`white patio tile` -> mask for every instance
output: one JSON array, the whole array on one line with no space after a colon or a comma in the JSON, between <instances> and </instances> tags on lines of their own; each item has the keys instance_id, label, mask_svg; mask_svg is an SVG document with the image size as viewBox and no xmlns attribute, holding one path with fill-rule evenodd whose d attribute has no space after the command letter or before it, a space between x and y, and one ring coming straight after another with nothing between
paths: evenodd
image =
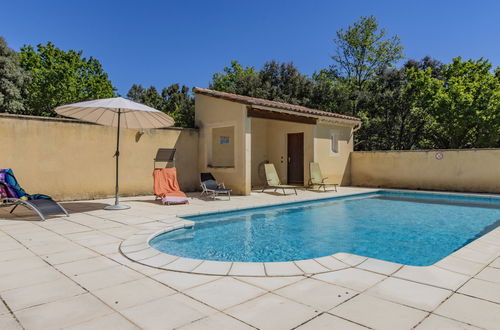
<instances>
[{"instance_id":1,"label":"white patio tile","mask_svg":"<svg viewBox=\"0 0 500 330\"><path fill-rule=\"evenodd\" d=\"M66 221L67 222L62 222L52 223L48 222L39 224L50 230L60 234L67 234L83 232L92 230L92 228L79 224Z\"/></svg>"},{"instance_id":2,"label":"white patio tile","mask_svg":"<svg viewBox=\"0 0 500 330\"><path fill-rule=\"evenodd\" d=\"M427 313L422 311L411 308L364 294L361 294L331 310L330 312L345 319L358 323L371 328L384 330L391 329L410 329L420 322L423 318L427 316Z\"/></svg>"},{"instance_id":3,"label":"white patio tile","mask_svg":"<svg viewBox=\"0 0 500 330\"><path fill-rule=\"evenodd\" d=\"M114 253L116 254L111 254L107 255L107 257L113 260L122 265L124 265L145 275L150 276L158 274L162 272L163 270L161 269L148 266L142 264L138 262L133 261L127 258L120 253Z\"/></svg>"},{"instance_id":4,"label":"white patio tile","mask_svg":"<svg viewBox=\"0 0 500 330\"><path fill-rule=\"evenodd\" d=\"M24 330L11 314L0 314L0 329L11 330Z\"/></svg>"},{"instance_id":5,"label":"white patio tile","mask_svg":"<svg viewBox=\"0 0 500 330\"><path fill-rule=\"evenodd\" d=\"M120 244L120 248L125 247L135 246L139 245L140 246L144 246L146 237L145 237L141 235L135 235L127 239Z\"/></svg>"},{"instance_id":6,"label":"white patio tile","mask_svg":"<svg viewBox=\"0 0 500 330\"><path fill-rule=\"evenodd\" d=\"M483 251L479 251L475 249L466 247L464 247L457 251L452 254L452 256L454 256L465 259L475 262L482 263L488 263L495 259L496 254L489 252Z\"/></svg>"},{"instance_id":7,"label":"white patio tile","mask_svg":"<svg viewBox=\"0 0 500 330\"><path fill-rule=\"evenodd\" d=\"M159 255L161 252L157 250L150 247L148 247L144 249L136 252L126 253L125 253L127 257L133 260L139 261L150 258L154 256Z\"/></svg>"},{"instance_id":8,"label":"white patio tile","mask_svg":"<svg viewBox=\"0 0 500 330\"><path fill-rule=\"evenodd\" d=\"M446 317L487 329L498 329L500 324L500 305L483 300L459 294L454 294L433 312L433 313Z\"/></svg>"},{"instance_id":9,"label":"white patio tile","mask_svg":"<svg viewBox=\"0 0 500 330\"><path fill-rule=\"evenodd\" d=\"M44 242L44 243L37 241L36 244L26 244L26 246L39 255L45 255L60 252L72 250L79 248L81 248L81 246L75 243L71 243L70 241L58 242L53 241L51 242Z\"/></svg>"},{"instance_id":10,"label":"white patio tile","mask_svg":"<svg viewBox=\"0 0 500 330\"><path fill-rule=\"evenodd\" d=\"M84 294L74 297L36 306L19 311L15 313L22 325L27 329L59 329L83 322L104 315L114 313L111 309L90 294Z\"/></svg>"},{"instance_id":11,"label":"white patio tile","mask_svg":"<svg viewBox=\"0 0 500 330\"><path fill-rule=\"evenodd\" d=\"M118 263L106 257L102 256L96 257L60 264L53 266L66 275L71 276L79 275L95 271L118 266Z\"/></svg>"},{"instance_id":12,"label":"white patio tile","mask_svg":"<svg viewBox=\"0 0 500 330\"><path fill-rule=\"evenodd\" d=\"M2 292L2 297L13 311L19 310L37 305L75 296L86 292L83 289L72 281L66 278L62 278L54 281L37 284L31 286L23 287Z\"/></svg>"},{"instance_id":13,"label":"white patio tile","mask_svg":"<svg viewBox=\"0 0 500 330\"><path fill-rule=\"evenodd\" d=\"M240 276L265 276L265 272L264 265L263 263L255 262L234 262L230 270L229 275Z\"/></svg>"},{"instance_id":14,"label":"white patio tile","mask_svg":"<svg viewBox=\"0 0 500 330\"><path fill-rule=\"evenodd\" d=\"M74 249L67 251L60 252L52 254L41 256L44 260L53 265L61 264L86 259L98 257L100 255L88 249L84 248L80 248L78 249Z\"/></svg>"},{"instance_id":15,"label":"white patio tile","mask_svg":"<svg viewBox=\"0 0 500 330\"><path fill-rule=\"evenodd\" d=\"M368 259L357 266L357 268L358 268L386 275L389 275L393 273L403 266L400 264L390 262L382 260L372 258L368 258Z\"/></svg>"},{"instance_id":16,"label":"white patio tile","mask_svg":"<svg viewBox=\"0 0 500 330\"><path fill-rule=\"evenodd\" d=\"M88 321L64 328L64 330L94 330L98 329L115 330L139 330L139 328L134 325L125 318L118 313L114 313L92 319Z\"/></svg>"},{"instance_id":17,"label":"white patio tile","mask_svg":"<svg viewBox=\"0 0 500 330\"><path fill-rule=\"evenodd\" d=\"M265 295L228 309L226 313L255 327L262 330L271 329L269 330L291 329L303 323L316 316L318 312L310 307L276 295L269 293Z\"/></svg>"},{"instance_id":18,"label":"white patio tile","mask_svg":"<svg viewBox=\"0 0 500 330\"><path fill-rule=\"evenodd\" d=\"M19 247L21 248L10 249L5 251L0 249L0 262L3 262L27 257L31 257L35 256L35 254L29 250L24 247Z\"/></svg>"},{"instance_id":19,"label":"white patio tile","mask_svg":"<svg viewBox=\"0 0 500 330\"><path fill-rule=\"evenodd\" d=\"M443 301L452 294L452 291L447 290L423 284L395 278L388 278L366 291L367 294L408 306L428 311L432 311Z\"/></svg>"},{"instance_id":20,"label":"white patio tile","mask_svg":"<svg viewBox=\"0 0 500 330\"><path fill-rule=\"evenodd\" d=\"M250 330L255 328L249 326L244 323L222 313L218 313L213 315L212 315L193 322L179 328L179 330L204 330L208 329L225 330Z\"/></svg>"},{"instance_id":21,"label":"white patio tile","mask_svg":"<svg viewBox=\"0 0 500 330\"><path fill-rule=\"evenodd\" d=\"M162 271L162 272L153 276L153 278L177 290L184 290L221 278L220 276L216 276L195 274L186 273L171 271Z\"/></svg>"},{"instance_id":22,"label":"white patio tile","mask_svg":"<svg viewBox=\"0 0 500 330\"><path fill-rule=\"evenodd\" d=\"M352 322L345 320L333 315L327 313L324 313L295 329L300 330L342 330L367 330L368 328Z\"/></svg>"},{"instance_id":23,"label":"white patio tile","mask_svg":"<svg viewBox=\"0 0 500 330\"><path fill-rule=\"evenodd\" d=\"M500 285L500 269L491 267L486 267L479 273L474 277L476 278L492 282L499 283Z\"/></svg>"},{"instance_id":24,"label":"white patio tile","mask_svg":"<svg viewBox=\"0 0 500 330\"><path fill-rule=\"evenodd\" d=\"M313 259L308 259L310 260L304 260L294 261L295 265L299 267L305 274L312 274L326 272L331 270L329 269L317 262Z\"/></svg>"},{"instance_id":25,"label":"white patio tile","mask_svg":"<svg viewBox=\"0 0 500 330\"><path fill-rule=\"evenodd\" d=\"M305 278L302 276L289 276L285 277L237 277L237 279L256 286L266 290L271 291L278 289L296 282Z\"/></svg>"},{"instance_id":26,"label":"white patio tile","mask_svg":"<svg viewBox=\"0 0 500 330\"><path fill-rule=\"evenodd\" d=\"M338 270L347 268L351 267L351 266L344 263L337 259L330 256L325 256L327 257L323 257L314 259L314 260L330 270Z\"/></svg>"},{"instance_id":27,"label":"white patio tile","mask_svg":"<svg viewBox=\"0 0 500 330\"><path fill-rule=\"evenodd\" d=\"M81 245L86 246L94 246L107 244L112 243L120 243L121 239L112 236L107 234L105 234L99 231L92 231L90 232L86 232L70 234L66 235L67 238Z\"/></svg>"},{"instance_id":28,"label":"white patio tile","mask_svg":"<svg viewBox=\"0 0 500 330\"><path fill-rule=\"evenodd\" d=\"M7 241L0 242L0 251L3 251L16 250L24 248L23 245L18 242L14 240L9 237L8 239L4 238L2 239Z\"/></svg>"},{"instance_id":29,"label":"white patio tile","mask_svg":"<svg viewBox=\"0 0 500 330\"><path fill-rule=\"evenodd\" d=\"M302 270L296 266L293 262L267 262L269 263L264 263L265 270L267 275L270 276L287 276L300 275L304 274Z\"/></svg>"},{"instance_id":30,"label":"white patio tile","mask_svg":"<svg viewBox=\"0 0 500 330\"><path fill-rule=\"evenodd\" d=\"M119 245L115 243L111 243L107 244L94 246L92 246L88 248L98 253L103 255L107 255L112 254L119 253Z\"/></svg>"},{"instance_id":31,"label":"white patio tile","mask_svg":"<svg viewBox=\"0 0 500 330\"><path fill-rule=\"evenodd\" d=\"M106 228L100 229L100 231L121 239L125 239L131 236L136 233L139 229L129 226L125 226L123 225L118 227Z\"/></svg>"},{"instance_id":32,"label":"white patio tile","mask_svg":"<svg viewBox=\"0 0 500 330\"><path fill-rule=\"evenodd\" d=\"M350 268L341 270L327 273L314 275L313 278L314 278L348 288L358 291L363 291L374 285L379 282L386 278L386 276L363 270L354 268Z\"/></svg>"},{"instance_id":33,"label":"white patio tile","mask_svg":"<svg viewBox=\"0 0 500 330\"><path fill-rule=\"evenodd\" d=\"M176 294L155 300L120 311L123 315L143 329L172 329L177 328L216 313L215 310L181 294Z\"/></svg>"},{"instance_id":34,"label":"white patio tile","mask_svg":"<svg viewBox=\"0 0 500 330\"><path fill-rule=\"evenodd\" d=\"M170 270L179 271L183 271L187 272L191 271L200 265L203 261L203 260L194 259L188 258L181 258L173 256L170 257L175 259L173 259L173 261L165 265L164 268Z\"/></svg>"},{"instance_id":35,"label":"white patio tile","mask_svg":"<svg viewBox=\"0 0 500 330\"><path fill-rule=\"evenodd\" d=\"M500 257L499 257L493 261L489 266L491 267L500 268Z\"/></svg>"},{"instance_id":36,"label":"white patio tile","mask_svg":"<svg viewBox=\"0 0 500 330\"><path fill-rule=\"evenodd\" d=\"M150 248L150 246L146 243L144 239L140 239L142 243L131 245L121 245L120 247L120 251L124 254L128 255L133 253L142 251Z\"/></svg>"},{"instance_id":37,"label":"white patio tile","mask_svg":"<svg viewBox=\"0 0 500 330\"><path fill-rule=\"evenodd\" d=\"M174 256L163 253L158 253L160 254L157 254L152 257L140 260L139 263L154 267L159 267L164 266L171 263L178 258Z\"/></svg>"},{"instance_id":38,"label":"white patio tile","mask_svg":"<svg viewBox=\"0 0 500 330\"><path fill-rule=\"evenodd\" d=\"M448 270L452 271L466 275L472 276L478 273L484 267L484 263L478 263L452 255L451 255L436 263L435 266Z\"/></svg>"},{"instance_id":39,"label":"white patio tile","mask_svg":"<svg viewBox=\"0 0 500 330\"><path fill-rule=\"evenodd\" d=\"M207 283L185 291L184 293L217 309L222 310L241 303L256 297L265 293L266 291L246 283L237 280L230 277L223 277L223 278Z\"/></svg>"},{"instance_id":40,"label":"white patio tile","mask_svg":"<svg viewBox=\"0 0 500 330\"><path fill-rule=\"evenodd\" d=\"M25 257L18 259L11 260L3 262L0 268L0 277L11 274L23 272L33 269L38 268L46 267L47 265L42 259L36 256L28 256L30 257Z\"/></svg>"},{"instance_id":41,"label":"white patio tile","mask_svg":"<svg viewBox=\"0 0 500 330\"><path fill-rule=\"evenodd\" d=\"M32 285L51 281L65 278L65 276L55 269L51 267L48 266L34 269L24 272L11 274L4 276L0 276L0 292L7 290L18 288L25 287Z\"/></svg>"},{"instance_id":42,"label":"white patio tile","mask_svg":"<svg viewBox=\"0 0 500 330\"><path fill-rule=\"evenodd\" d=\"M410 280L421 283L435 286L451 290L455 290L469 279L468 276L450 271L434 266L425 267L411 266L403 266L400 270L393 274L394 277Z\"/></svg>"},{"instance_id":43,"label":"white patio tile","mask_svg":"<svg viewBox=\"0 0 500 330\"><path fill-rule=\"evenodd\" d=\"M418 325L415 329L420 330L477 330L481 329L464 323L453 320L437 315L431 314L428 318L424 319L424 321Z\"/></svg>"},{"instance_id":44,"label":"white patio tile","mask_svg":"<svg viewBox=\"0 0 500 330\"><path fill-rule=\"evenodd\" d=\"M353 297L357 292L356 291L335 285L326 283L315 279L306 278L300 281L275 291L274 293L307 305L319 310L326 311Z\"/></svg>"},{"instance_id":45,"label":"white patio tile","mask_svg":"<svg viewBox=\"0 0 500 330\"><path fill-rule=\"evenodd\" d=\"M123 266L116 266L80 275L71 277L78 283L88 290L93 291L126 282L135 280L144 277L144 275Z\"/></svg>"},{"instance_id":46,"label":"white patio tile","mask_svg":"<svg viewBox=\"0 0 500 330\"><path fill-rule=\"evenodd\" d=\"M350 265L351 266L356 266L358 265L367 259L366 257L356 255L348 253L337 253L331 256L341 261L346 264Z\"/></svg>"},{"instance_id":47,"label":"white patio tile","mask_svg":"<svg viewBox=\"0 0 500 330\"><path fill-rule=\"evenodd\" d=\"M498 255L499 252L500 254L500 241L493 237L488 235L489 236L484 236L472 242L465 247L468 248L476 250L483 253L491 255L495 259Z\"/></svg>"},{"instance_id":48,"label":"white patio tile","mask_svg":"<svg viewBox=\"0 0 500 330\"><path fill-rule=\"evenodd\" d=\"M0 300L0 315L6 314L10 313L6 305Z\"/></svg>"},{"instance_id":49,"label":"white patio tile","mask_svg":"<svg viewBox=\"0 0 500 330\"><path fill-rule=\"evenodd\" d=\"M205 261L200 264L200 265L193 269L193 272L196 273L212 275L227 275L230 270L232 262L209 261Z\"/></svg>"},{"instance_id":50,"label":"white patio tile","mask_svg":"<svg viewBox=\"0 0 500 330\"><path fill-rule=\"evenodd\" d=\"M500 305L500 283L492 282L473 278L463 285L458 291L460 293L482 299L488 300L492 302L499 303Z\"/></svg>"},{"instance_id":51,"label":"white patio tile","mask_svg":"<svg viewBox=\"0 0 500 330\"><path fill-rule=\"evenodd\" d=\"M93 293L109 305L118 310L122 310L133 306L138 305L176 293L177 292L160 283L152 279L146 278L139 279L94 291Z\"/></svg>"}]
</instances>

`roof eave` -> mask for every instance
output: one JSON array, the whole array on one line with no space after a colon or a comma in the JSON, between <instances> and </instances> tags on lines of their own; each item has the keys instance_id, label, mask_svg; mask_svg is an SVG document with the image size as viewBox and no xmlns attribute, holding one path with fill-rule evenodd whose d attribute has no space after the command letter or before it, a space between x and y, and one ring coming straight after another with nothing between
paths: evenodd
<instances>
[{"instance_id":1,"label":"roof eave","mask_svg":"<svg viewBox=\"0 0 500 330\"><path fill-rule=\"evenodd\" d=\"M283 106L266 106L258 104L257 105L255 101L242 99L232 99L230 96L217 94L218 93L224 93L226 94L244 97L249 97L247 96L222 92L207 89L196 87L193 88L193 93L221 99L231 102L248 105L255 108L259 108L271 111L276 111L295 115L319 119L332 121L347 122L353 125L361 123L361 119L344 115L323 111L330 115L307 113L309 112L288 109L284 106L288 104L283 103ZM314 112L323 110L312 109L304 107L306 111L310 111ZM274 101L268 100L262 99L263 101L276 102Z\"/></svg>"}]
</instances>

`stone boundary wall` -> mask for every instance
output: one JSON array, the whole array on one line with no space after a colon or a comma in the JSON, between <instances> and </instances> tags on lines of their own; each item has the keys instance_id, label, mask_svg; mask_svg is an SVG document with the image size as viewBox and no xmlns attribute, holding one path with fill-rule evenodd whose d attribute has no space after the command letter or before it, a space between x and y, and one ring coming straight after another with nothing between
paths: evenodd
<instances>
[{"instance_id":1,"label":"stone boundary wall","mask_svg":"<svg viewBox=\"0 0 500 330\"><path fill-rule=\"evenodd\" d=\"M30 193L48 194L59 200L92 199L114 195L115 161L113 156L116 146L116 128L102 126L77 120L5 114L0 114L0 168L12 168L21 185ZM199 185L198 172L198 133L196 129L168 128L145 130L142 135L138 130L123 129L120 141L120 187L121 195L128 196L152 194L153 179L152 174L154 157L158 148L177 148L176 165L178 173L178 180L182 190L187 191L197 190ZM158 163L158 167L165 166L165 163Z\"/></svg>"},{"instance_id":2,"label":"stone boundary wall","mask_svg":"<svg viewBox=\"0 0 500 330\"><path fill-rule=\"evenodd\" d=\"M352 152L351 157L351 181L353 186L392 188L397 188L470 192L500 193L500 149L455 149L453 150L429 150L407 151L384 151Z\"/></svg>"}]
</instances>

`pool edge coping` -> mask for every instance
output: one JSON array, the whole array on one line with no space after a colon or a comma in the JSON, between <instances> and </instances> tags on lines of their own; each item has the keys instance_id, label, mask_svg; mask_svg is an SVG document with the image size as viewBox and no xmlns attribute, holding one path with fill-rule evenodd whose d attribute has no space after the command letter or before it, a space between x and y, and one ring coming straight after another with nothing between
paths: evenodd
<instances>
[{"instance_id":1,"label":"pool edge coping","mask_svg":"<svg viewBox=\"0 0 500 330\"><path fill-rule=\"evenodd\" d=\"M344 252L340 252L327 256L318 258L280 262L228 262L179 257L162 252L150 246L149 242L158 235L178 229L194 226L194 222L176 215L167 217L173 221L169 223L159 221L158 227L139 232L122 241L119 247L120 253L130 260L146 266L164 270L201 275L224 276L259 277L310 276L353 268L364 270L387 276L392 276L404 279L410 279L407 270L436 273L449 272L463 278L463 284L475 275L470 272L459 272L451 266L442 266L452 259L457 258L462 261L476 264L478 269L483 269L500 255L500 226L478 238L433 264L428 266L411 266ZM185 217L230 212L281 205L288 205L311 201L319 201L333 198L333 197L311 198L283 203L271 203L263 205L240 208L236 207L226 209L215 212L204 212L181 215ZM336 197L355 197L361 195L370 195L385 190L405 192L416 192L446 195L446 192L434 192L394 189L377 189L371 192L354 193ZM394 271L390 272L379 272L360 266L368 261L380 265L393 265ZM494 195L485 196L485 195L452 192L453 195L498 198ZM435 286L448 289L458 288L459 285L444 284ZM477 259L478 255L486 254L481 260ZM490 250L488 255L485 250Z\"/></svg>"}]
</instances>

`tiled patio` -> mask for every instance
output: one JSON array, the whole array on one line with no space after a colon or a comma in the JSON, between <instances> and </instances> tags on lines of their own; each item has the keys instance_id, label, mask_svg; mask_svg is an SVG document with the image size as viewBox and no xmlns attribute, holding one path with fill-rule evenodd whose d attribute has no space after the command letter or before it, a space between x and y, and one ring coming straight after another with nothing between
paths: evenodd
<instances>
[{"instance_id":1,"label":"tiled patio","mask_svg":"<svg viewBox=\"0 0 500 330\"><path fill-rule=\"evenodd\" d=\"M16 216L9 215L7 208L0 208L0 329L253 329L479 329L500 329L500 227L431 267L411 267L345 254L341 254L312 262L294 263L301 270L300 275L281 276L287 271L278 265L265 268L264 276L247 276L247 269L243 266L228 269L223 275L204 275L160 269L132 261L121 254L119 245L134 234L155 231L179 224L178 215L212 211L371 191L367 189L342 187L338 193L322 193L300 191L298 196L281 196L256 192L246 197L235 196L231 201L200 200L197 194L192 195L191 204L182 206L162 206L154 202L152 197L133 197L124 199L132 208L128 210L109 212L101 208L112 200L68 202L63 204L71 213L70 217L53 217L42 223L35 217L25 217L29 212L16 211ZM201 268L207 273L213 273L213 266L193 265L181 260L171 264L181 270ZM156 257L143 255L139 261Z\"/></svg>"}]
</instances>

